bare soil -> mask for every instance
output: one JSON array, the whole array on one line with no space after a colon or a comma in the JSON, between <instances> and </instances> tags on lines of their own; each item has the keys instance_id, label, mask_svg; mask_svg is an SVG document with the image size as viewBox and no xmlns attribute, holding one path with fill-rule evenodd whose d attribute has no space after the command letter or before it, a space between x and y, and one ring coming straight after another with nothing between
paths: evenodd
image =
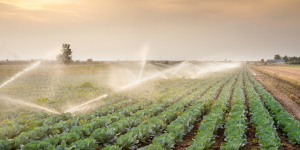
<instances>
[{"instance_id":1,"label":"bare soil","mask_svg":"<svg viewBox=\"0 0 300 150\"><path fill-rule=\"evenodd\" d=\"M260 70L273 76L275 76L282 79L287 81L291 83L299 86L300 82L300 72L299 67L291 67L273 66L262 66L258 67L252 67L256 69L256 70Z\"/></svg>"},{"instance_id":2,"label":"bare soil","mask_svg":"<svg viewBox=\"0 0 300 150\"><path fill-rule=\"evenodd\" d=\"M277 77L271 76L265 73L255 69L251 68L249 68L251 72L257 74L252 76L258 81L258 82L264 86L266 90L274 96L275 100L277 100L281 105L283 107L292 115L293 115L296 120L300 121L300 99L299 101L300 93L300 87L296 85L291 84L291 83L281 79Z\"/></svg>"},{"instance_id":3,"label":"bare soil","mask_svg":"<svg viewBox=\"0 0 300 150\"><path fill-rule=\"evenodd\" d=\"M291 144L289 141L288 137L284 135L284 132L282 130L278 129L277 128L277 132L279 136L279 137L281 140L282 146L278 149L283 150L298 150L300 149L299 145L295 144Z\"/></svg>"},{"instance_id":4,"label":"bare soil","mask_svg":"<svg viewBox=\"0 0 300 150\"><path fill-rule=\"evenodd\" d=\"M192 143L192 140L193 142L196 135L201 122L203 119L203 115L200 120L195 123L193 129L183 137L183 139L181 142L177 142L175 145L175 146L174 150L186 150L188 146L189 147Z\"/></svg>"},{"instance_id":5,"label":"bare soil","mask_svg":"<svg viewBox=\"0 0 300 150\"><path fill-rule=\"evenodd\" d=\"M217 136L215 140L217 141L208 149L211 150L220 150L221 147L224 141L225 137L224 132L225 132L225 128L219 128L217 131Z\"/></svg>"}]
</instances>

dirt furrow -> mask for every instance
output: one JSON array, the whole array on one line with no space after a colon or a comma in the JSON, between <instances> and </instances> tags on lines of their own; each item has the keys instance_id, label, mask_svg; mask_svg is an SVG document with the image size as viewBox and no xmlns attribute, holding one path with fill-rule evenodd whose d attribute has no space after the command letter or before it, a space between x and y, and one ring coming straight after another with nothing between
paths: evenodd
<instances>
[{"instance_id":1,"label":"dirt furrow","mask_svg":"<svg viewBox=\"0 0 300 150\"><path fill-rule=\"evenodd\" d=\"M294 95L300 95L300 90L297 86L293 86L289 83L280 79L278 79L275 77L273 77L262 72L254 69L249 68L249 69L257 74L257 75L252 76L261 84L262 84L267 91L272 94L276 101L278 101L281 105L283 107L292 115L294 116L296 120L300 121L300 107L297 103L298 100L300 105L300 103L299 99L297 100L297 99L293 101L291 95L288 95L290 94L279 89L289 89L289 91L293 91L291 92L296 94Z\"/></svg>"},{"instance_id":2,"label":"dirt furrow","mask_svg":"<svg viewBox=\"0 0 300 150\"><path fill-rule=\"evenodd\" d=\"M209 113L209 109L208 111L204 113L201 117L201 119L194 124L194 126L190 132L183 136L183 140L179 142L176 142L174 149L175 150L186 150L188 146L189 147L192 143L192 140L193 142L195 137L197 133L197 132L202 120L203 120L203 116L204 116ZM219 97L223 88L230 80L230 78L220 89L217 96L216 97L214 101L216 101ZM213 103L209 106L211 107L213 104ZM224 135L224 130L223 133Z\"/></svg>"}]
</instances>

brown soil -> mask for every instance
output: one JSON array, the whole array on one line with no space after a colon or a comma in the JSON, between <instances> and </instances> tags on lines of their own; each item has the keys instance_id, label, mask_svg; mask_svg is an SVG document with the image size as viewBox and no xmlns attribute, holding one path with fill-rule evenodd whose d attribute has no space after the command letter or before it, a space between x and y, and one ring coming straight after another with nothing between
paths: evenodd
<instances>
[{"instance_id":1,"label":"brown soil","mask_svg":"<svg viewBox=\"0 0 300 150\"><path fill-rule=\"evenodd\" d=\"M283 107L292 115L296 118L295 119L300 121L300 99L299 101L300 93L300 87L292 84L288 82L277 77L271 76L258 70L252 69L254 68L249 68L249 69L253 74L253 72L257 75L253 75L253 76L258 82L264 86L266 90L274 96L275 100L277 100L281 105Z\"/></svg>"},{"instance_id":2,"label":"brown soil","mask_svg":"<svg viewBox=\"0 0 300 150\"><path fill-rule=\"evenodd\" d=\"M177 142L175 145L175 146L174 150L184 150L192 144L192 141L194 141L194 138L196 135L201 122L203 119L203 115L200 120L195 123L193 129L182 138L184 139L180 142Z\"/></svg>"},{"instance_id":3,"label":"brown soil","mask_svg":"<svg viewBox=\"0 0 300 150\"><path fill-rule=\"evenodd\" d=\"M225 128L220 128L217 130L217 134L216 141L209 149L210 150L220 150L221 147L224 141L225 137L224 132L225 132Z\"/></svg>"},{"instance_id":4,"label":"brown soil","mask_svg":"<svg viewBox=\"0 0 300 150\"><path fill-rule=\"evenodd\" d=\"M201 122L203 120L203 116L204 116L210 112L208 111L202 115L200 120L195 123L193 129L182 138L184 139L180 142L176 142L176 143L173 150L186 150L192 143L192 141L194 141L196 135ZM218 144L219 143L222 143L224 140L225 139L224 134L225 129L224 128L222 129L219 128L218 131L218 136L221 138L217 139ZM216 100L218 99L222 90L225 84L226 85L230 80L230 79L220 88L220 92L219 90L218 94L215 99ZM214 104L212 103L210 106L211 106ZM231 96L230 101L232 98Z\"/></svg>"},{"instance_id":5,"label":"brown soil","mask_svg":"<svg viewBox=\"0 0 300 150\"><path fill-rule=\"evenodd\" d=\"M285 150L299 150L299 148L300 150L299 145L295 144L291 144L289 141L288 137L284 135L283 131L279 129L277 129L277 134L278 132L279 137L281 140L282 146L278 149Z\"/></svg>"},{"instance_id":6,"label":"brown soil","mask_svg":"<svg viewBox=\"0 0 300 150\"><path fill-rule=\"evenodd\" d=\"M270 66L261 66L259 67L254 67L255 69L260 70L267 73L278 77L286 80L293 84L299 85L300 78L300 74L299 69L298 67L286 67Z\"/></svg>"},{"instance_id":7,"label":"brown soil","mask_svg":"<svg viewBox=\"0 0 300 150\"><path fill-rule=\"evenodd\" d=\"M250 121L251 117L250 114L250 110L249 103L248 99L246 95L246 93L244 90L246 101L247 111L248 113L246 115L248 121L247 125L247 129L248 128L246 133L247 139L247 144L242 147L243 150L256 149L260 149L260 146L258 142L258 138L256 137L255 136L255 128L254 128L252 123Z\"/></svg>"},{"instance_id":8,"label":"brown soil","mask_svg":"<svg viewBox=\"0 0 300 150\"><path fill-rule=\"evenodd\" d=\"M219 128L217 131L217 136L215 140L216 140L214 144L208 149L213 150L219 150L221 147L223 143L224 141L225 143L225 138L226 138L224 134L225 130L224 126L223 128ZM228 115L231 109L231 102L234 90L234 88L232 88L231 95L229 101L229 106L225 114L225 117L227 113ZM236 78L234 85L236 84L237 80Z\"/></svg>"}]
</instances>

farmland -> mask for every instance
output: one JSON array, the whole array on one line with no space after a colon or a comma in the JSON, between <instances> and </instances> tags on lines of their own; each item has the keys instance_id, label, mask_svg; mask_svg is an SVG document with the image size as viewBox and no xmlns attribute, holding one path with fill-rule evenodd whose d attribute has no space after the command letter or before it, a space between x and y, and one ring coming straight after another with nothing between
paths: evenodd
<instances>
[{"instance_id":1,"label":"farmland","mask_svg":"<svg viewBox=\"0 0 300 150\"><path fill-rule=\"evenodd\" d=\"M280 103L283 106L292 114L294 115L297 120L300 120L300 102L299 100L300 96L299 89L300 91L299 85L295 84L297 81L293 80L293 82L289 75L292 72L296 73L298 69L298 67L287 67L277 66L267 67L263 66L265 67L250 67L251 72L254 78L262 84ZM271 68L273 72L274 73L269 72L269 68ZM280 68L284 68L284 72L283 70L279 70ZM295 74L292 76L300 76L296 74Z\"/></svg>"},{"instance_id":2,"label":"farmland","mask_svg":"<svg viewBox=\"0 0 300 150\"><path fill-rule=\"evenodd\" d=\"M0 149L11 149L34 150L45 149L49 150L80 149L86 150L93 149L113 150L126 149L154 150L185 149L191 150L206 149L220 149L224 150L239 149L299 149L300 139L300 123L294 111L286 104L278 100L277 96L272 93L253 73L258 71L243 64L179 62L174 64L148 63L143 71L145 76L141 76L139 63L122 63L110 64L61 66L45 64L26 74L0 90L0 94L5 96L0 98L11 102L1 103ZM1 82L5 81L28 66L1 66ZM55 114L41 109L32 109L29 105L25 106L20 103L14 104L14 100L29 102L52 110L59 113ZM106 95L102 99L96 100L85 106L76 108L76 106L102 95ZM72 107L77 109L69 111Z\"/></svg>"}]
</instances>

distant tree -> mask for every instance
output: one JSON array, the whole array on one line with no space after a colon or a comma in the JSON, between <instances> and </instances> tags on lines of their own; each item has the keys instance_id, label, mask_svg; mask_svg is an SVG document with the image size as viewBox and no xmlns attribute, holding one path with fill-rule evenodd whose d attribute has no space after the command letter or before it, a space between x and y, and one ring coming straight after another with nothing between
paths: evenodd
<instances>
[{"instance_id":1,"label":"distant tree","mask_svg":"<svg viewBox=\"0 0 300 150\"><path fill-rule=\"evenodd\" d=\"M286 54L284 57L281 58L285 60L285 62L289 62L289 58Z\"/></svg>"},{"instance_id":2,"label":"distant tree","mask_svg":"<svg viewBox=\"0 0 300 150\"><path fill-rule=\"evenodd\" d=\"M169 61L165 61L164 64L169 64Z\"/></svg>"},{"instance_id":3,"label":"distant tree","mask_svg":"<svg viewBox=\"0 0 300 150\"><path fill-rule=\"evenodd\" d=\"M290 58L290 62L297 62L298 61L298 57L294 56Z\"/></svg>"},{"instance_id":4,"label":"distant tree","mask_svg":"<svg viewBox=\"0 0 300 150\"><path fill-rule=\"evenodd\" d=\"M5 60L8 61L8 59Z\"/></svg>"},{"instance_id":5,"label":"distant tree","mask_svg":"<svg viewBox=\"0 0 300 150\"><path fill-rule=\"evenodd\" d=\"M70 45L68 44L63 44L62 47L61 51L62 53L58 55L57 54L57 58L56 56L58 62L63 63L68 65L71 61L72 63L72 50L70 49Z\"/></svg>"},{"instance_id":6,"label":"distant tree","mask_svg":"<svg viewBox=\"0 0 300 150\"><path fill-rule=\"evenodd\" d=\"M261 59L261 65L264 65L264 61L265 63L264 59Z\"/></svg>"},{"instance_id":7,"label":"distant tree","mask_svg":"<svg viewBox=\"0 0 300 150\"><path fill-rule=\"evenodd\" d=\"M278 54L274 56L274 59L282 59L280 55Z\"/></svg>"},{"instance_id":8,"label":"distant tree","mask_svg":"<svg viewBox=\"0 0 300 150\"><path fill-rule=\"evenodd\" d=\"M93 62L92 58L88 59L87 60L88 63L92 63Z\"/></svg>"}]
</instances>

